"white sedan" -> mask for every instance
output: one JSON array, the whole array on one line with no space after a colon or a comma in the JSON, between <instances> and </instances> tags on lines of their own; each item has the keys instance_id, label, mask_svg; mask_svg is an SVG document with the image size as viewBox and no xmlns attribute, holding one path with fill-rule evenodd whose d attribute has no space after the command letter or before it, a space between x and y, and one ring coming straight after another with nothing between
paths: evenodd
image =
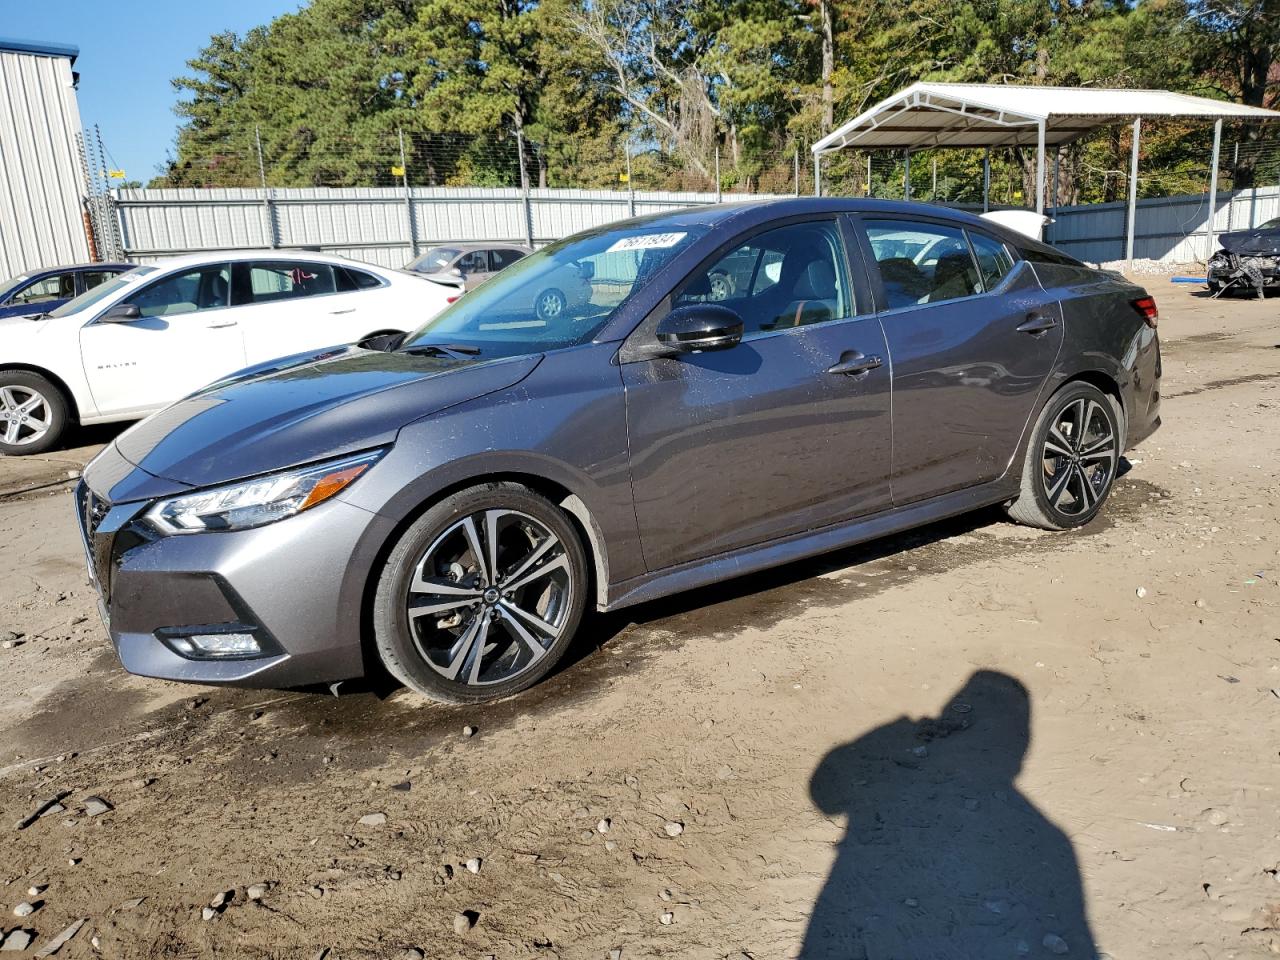
<instances>
[{"instance_id":1,"label":"white sedan","mask_svg":"<svg viewBox=\"0 0 1280 960\"><path fill-rule=\"evenodd\" d=\"M230 373L280 356L416 329L460 295L458 290L415 276L333 256L273 250L189 255L135 268L43 315L0 319L0 454L38 453L52 447L69 425L138 419Z\"/></svg>"}]
</instances>

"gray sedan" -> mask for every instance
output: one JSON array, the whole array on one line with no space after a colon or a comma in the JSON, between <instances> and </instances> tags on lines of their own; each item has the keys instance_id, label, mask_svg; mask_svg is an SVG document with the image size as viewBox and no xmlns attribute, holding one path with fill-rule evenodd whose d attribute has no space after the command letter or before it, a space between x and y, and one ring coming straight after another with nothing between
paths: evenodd
<instances>
[{"instance_id":1,"label":"gray sedan","mask_svg":"<svg viewBox=\"0 0 1280 960\"><path fill-rule=\"evenodd\" d=\"M513 694L545 676L563 656L589 611L618 609L997 503L1020 522L1058 531L1088 523L1103 508L1126 450L1159 426L1160 359L1155 302L1142 288L984 220L930 206L868 200L798 199L710 207L640 218L581 233L528 256L404 338L287 358L244 371L173 405L122 435L87 468L76 499L90 569L119 658L132 673L196 682L286 686L354 677L381 666L411 688L439 700L468 703ZM584 296L552 317L541 316L531 295L567 271L584 278Z\"/></svg>"}]
</instances>

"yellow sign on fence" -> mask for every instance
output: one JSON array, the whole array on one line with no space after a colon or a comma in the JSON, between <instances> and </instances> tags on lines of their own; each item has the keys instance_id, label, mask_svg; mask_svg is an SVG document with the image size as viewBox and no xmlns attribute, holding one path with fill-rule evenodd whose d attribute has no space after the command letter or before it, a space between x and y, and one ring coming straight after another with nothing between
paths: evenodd
<instances>
[{"instance_id":1,"label":"yellow sign on fence","mask_svg":"<svg viewBox=\"0 0 1280 960\"><path fill-rule=\"evenodd\" d=\"M126 178L126 172L121 169L113 169L108 172L109 178L122 180Z\"/></svg>"},{"instance_id":2,"label":"yellow sign on fence","mask_svg":"<svg viewBox=\"0 0 1280 960\"><path fill-rule=\"evenodd\" d=\"M620 182L625 183L629 183L629 175L624 172L619 174L618 178Z\"/></svg>"},{"instance_id":3,"label":"yellow sign on fence","mask_svg":"<svg viewBox=\"0 0 1280 960\"><path fill-rule=\"evenodd\" d=\"M391 165L391 171L392 175L404 177L405 173L405 167L397 165Z\"/></svg>"}]
</instances>

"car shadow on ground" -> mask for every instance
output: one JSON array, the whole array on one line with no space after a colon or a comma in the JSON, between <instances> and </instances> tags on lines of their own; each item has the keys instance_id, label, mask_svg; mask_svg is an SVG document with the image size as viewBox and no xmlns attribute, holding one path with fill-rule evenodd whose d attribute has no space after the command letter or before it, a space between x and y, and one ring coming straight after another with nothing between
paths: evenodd
<instances>
[{"instance_id":1,"label":"car shadow on ground","mask_svg":"<svg viewBox=\"0 0 1280 960\"><path fill-rule=\"evenodd\" d=\"M900 717L828 752L812 776L809 787L813 803L826 817L846 819L847 828L831 871L809 919L801 960L904 957L965 958L1061 954L1089 958L1098 956L1086 916L1078 865L1068 837L1018 791L1015 782L1030 742L1031 701L1023 684L1004 673L983 670L974 673L934 717Z\"/></svg>"}]
</instances>

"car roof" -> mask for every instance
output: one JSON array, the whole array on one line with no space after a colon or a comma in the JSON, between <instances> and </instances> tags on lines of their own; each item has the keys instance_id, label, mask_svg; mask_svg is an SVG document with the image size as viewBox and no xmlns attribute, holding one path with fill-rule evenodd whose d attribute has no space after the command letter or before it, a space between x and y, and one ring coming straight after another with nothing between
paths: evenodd
<instances>
[{"instance_id":1,"label":"car roof","mask_svg":"<svg viewBox=\"0 0 1280 960\"><path fill-rule=\"evenodd\" d=\"M134 268L138 264L123 262L91 262L89 263L78 263L36 268L26 271L23 275L33 277L41 275L72 271L111 270L115 269L122 270L128 270Z\"/></svg>"},{"instance_id":2,"label":"car roof","mask_svg":"<svg viewBox=\"0 0 1280 960\"><path fill-rule=\"evenodd\" d=\"M451 249L461 252L468 252L477 250L506 249L518 250L527 253L532 253L531 249L525 245L516 242L498 241L471 241L458 243L444 242L432 244L430 248Z\"/></svg>"},{"instance_id":3,"label":"car roof","mask_svg":"<svg viewBox=\"0 0 1280 960\"><path fill-rule=\"evenodd\" d=\"M196 266L224 262L236 262L248 260L292 260L310 262L318 262L376 270L387 270L377 265L340 256L312 250L298 249L267 249L211 250L159 258L146 265L166 270L187 266Z\"/></svg>"},{"instance_id":4,"label":"car roof","mask_svg":"<svg viewBox=\"0 0 1280 960\"><path fill-rule=\"evenodd\" d=\"M956 208L918 202L867 198L800 197L749 200L685 208L642 216L604 226L588 232L605 232L612 229L643 226L667 229L687 227L714 227L732 224L734 229L742 229L792 216L844 213L883 216L926 217L954 222L958 226L976 227L999 237L1019 249L1053 249L1044 244L999 223ZM1063 257L1061 251L1052 251Z\"/></svg>"}]
</instances>

